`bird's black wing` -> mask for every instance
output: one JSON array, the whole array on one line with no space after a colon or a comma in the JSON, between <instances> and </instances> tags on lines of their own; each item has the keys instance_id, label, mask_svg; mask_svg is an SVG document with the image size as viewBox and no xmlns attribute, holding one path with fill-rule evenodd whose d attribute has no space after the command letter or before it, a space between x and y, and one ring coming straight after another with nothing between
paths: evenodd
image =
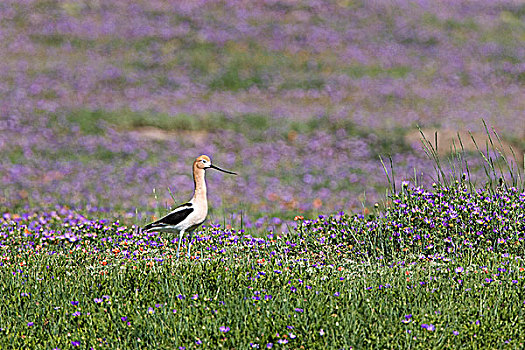
<instances>
[{"instance_id":1,"label":"bird's black wing","mask_svg":"<svg viewBox=\"0 0 525 350\"><path fill-rule=\"evenodd\" d=\"M144 226L143 230L145 231L150 230L156 228L162 228L168 226L174 226L178 224L191 214L194 210L191 203L186 203L176 208L165 216L154 222Z\"/></svg>"}]
</instances>

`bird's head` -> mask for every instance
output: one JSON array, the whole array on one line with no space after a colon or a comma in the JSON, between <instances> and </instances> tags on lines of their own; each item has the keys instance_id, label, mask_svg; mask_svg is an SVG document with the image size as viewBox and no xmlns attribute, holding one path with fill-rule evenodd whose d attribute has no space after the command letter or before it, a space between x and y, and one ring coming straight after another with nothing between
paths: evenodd
<instances>
[{"instance_id":1,"label":"bird's head","mask_svg":"<svg viewBox=\"0 0 525 350\"><path fill-rule=\"evenodd\" d=\"M194 167L196 168L205 170L210 168L215 169L229 174L238 175L234 172L233 172L225 170L213 165L210 158L206 155L200 155L194 162Z\"/></svg>"}]
</instances>

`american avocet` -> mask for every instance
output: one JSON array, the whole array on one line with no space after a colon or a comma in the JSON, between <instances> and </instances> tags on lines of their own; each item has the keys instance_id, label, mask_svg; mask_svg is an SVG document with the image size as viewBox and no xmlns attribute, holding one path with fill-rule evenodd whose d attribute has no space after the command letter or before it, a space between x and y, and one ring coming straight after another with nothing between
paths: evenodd
<instances>
[{"instance_id":1,"label":"american avocet","mask_svg":"<svg viewBox=\"0 0 525 350\"><path fill-rule=\"evenodd\" d=\"M188 255L190 254L191 238L191 233L205 221L208 212L207 195L207 191L205 177L205 170L211 168L227 173L237 175L236 173L222 169L216 166L212 165L210 157L201 154L193 163L193 176L195 187L193 196L191 200L177 207L160 219L143 227L143 232L166 232L179 233L179 238L177 254L178 259L182 239L185 232L189 232L188 251Z\"/></svg>"}]
</instances>

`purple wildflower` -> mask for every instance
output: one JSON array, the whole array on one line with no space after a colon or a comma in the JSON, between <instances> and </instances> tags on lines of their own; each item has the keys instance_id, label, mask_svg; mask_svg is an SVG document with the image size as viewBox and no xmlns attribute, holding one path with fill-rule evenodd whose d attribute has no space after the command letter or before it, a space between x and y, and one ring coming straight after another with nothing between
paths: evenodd
<instances>
[{"instance_id":1,"label":"purple wildflower","mask_svg":"<svg viewBox=\"0 0 525 350\"><path fill-rule=\"evenodd\" d=\"M429 331L433 331L435 330L435 326L432 324L422 324L421 327Z\"/></svg>"}]
</instances>

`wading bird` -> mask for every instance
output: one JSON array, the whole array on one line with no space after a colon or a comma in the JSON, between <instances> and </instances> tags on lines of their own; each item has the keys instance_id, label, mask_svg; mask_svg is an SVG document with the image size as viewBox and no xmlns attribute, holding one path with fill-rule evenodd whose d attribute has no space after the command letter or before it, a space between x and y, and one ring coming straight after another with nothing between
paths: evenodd
<instances>
[{"instance_id":1,"label":"wading bird","mask_svg":"<svg viewBox=\"0 0 525 350\"><path fill-rule=\"evenodd\" d=\"M179 233L179 238L177 254L178 259L181 243L184 233L189 232L188 251L188 255L190 254L191 240L191 233L205 221L208 212L207 195L207 191L205 179L205 173L206 169L215 169L225 173L237 175L235 172L225 170L213 165L210 158L205 155L201 155L193 162L193 176L195 187L193 196L191 200L177 207L160 219L143 227L143 232L166 232Z\"/></svg>"}]
</instances>

